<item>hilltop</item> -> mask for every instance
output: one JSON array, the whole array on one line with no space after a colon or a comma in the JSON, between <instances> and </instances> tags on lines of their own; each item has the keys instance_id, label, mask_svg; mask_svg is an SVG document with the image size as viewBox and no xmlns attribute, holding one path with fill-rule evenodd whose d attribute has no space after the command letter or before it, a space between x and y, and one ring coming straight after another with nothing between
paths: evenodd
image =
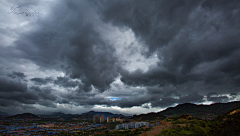
<instances>
[{"instance_id":1,"label":"hilltop","mask_svg":"<svg viewBox=\"0 0 240 136\"><path fill-rule=\"evenodd\" d=\"M181 104L180 104L174 107L170 107L162 111L158 112L159 113L166 116L177 116L185 114L188 114L195 117L202 118L211 119L223 114L232 110L240 107L240 101L234 101L236 102L220 103L216 103L209 105L198 105L189 103Z\"/></svg>"},{"instance_id":2,"label":"hilltop","mask_svg":"<svg viewBox=\"0 0 240 136\"><path fill-rule=\"evenodd\" d=\"M217 103L209 105L199 105L188 103L180 104L174 107L170 107L162 111L158 112L153 112L145 114L133 115L133 117L129 119L131 119L140 121L149 120L153 120L160 119L162 120L166 118L167 117L177 116L184 115L190 115L197 118L206 119L211 119L216 118L216 117L232 110L240 107L240 101L235 101L237 102L221 103Z\"/></svg>"},{"instance_id":3,"label":"hilltop","mask_svg":"<svg viewBox=\"0 0 240 136\"><path fill-rule=\"evenodd\" d=\"M95 115L93 116L101 114L103 117L104 115L104 119L107 119L107 116L111 117L109 118L116 117L121 118L126 117L124 115L120 114L114 114L110 112L100 112L90 111L88 112L80 114L83 115L88 115L86 114Z\"/></svg>"},{"instance_id":4,"label":"hilltop","mask_svg":"<svg viewBox=\"0 0 240 136\"><path fill-rule=\"evenodd\" d=\"M35 119L40 118L36 115L31 113L22 113L24 114L19 114L11 116L5 117L8 119Z\"/></svg>"},{"instance_id":5,"label":"hilltop","mask_svg":"<svg viewBox=\"0 0 240 136\"><path fill-rule=\"evenodd\" d=\"M166 118L167 117L159 113L150 112L152 113L150 113L137 115L133 115L133 117L129 119L131 119L139 121L154 120L158 119L162 120Z\"/></svg>"},{"instance_id":6,"label":"hilltop","mask_svg":"<svg viewBox=\"0 0 240 136\"><path fill-rule=\"evenodd\" d=\"M113 117L124 118L125 116L121 114L114 114L110 112L102 112L90 111L85 113L79 114L66 114L62 112L54 112L47 115L41 115L41 117L45 117L58 118L71 119L75 118L82 119L92 120L95 115L97 115L102 114L100 115L104 116L104 117L106 120L108 115L111 119Z\"/></svg>"},{"instance_id":7,"label":"hilltop","mask_svg":"<svg viewBox=\"0 0 240 136\"><path fill-rule=\"evenodd\" d=\"M55 118L57 119L62 118L66 120L79 119L91 120L93 119L93 115L88 114L84 115L76 114L66 114L62 112L55 112L45 115L40 115L41 117L48 118Z\"/></svg>"}]
</instances>

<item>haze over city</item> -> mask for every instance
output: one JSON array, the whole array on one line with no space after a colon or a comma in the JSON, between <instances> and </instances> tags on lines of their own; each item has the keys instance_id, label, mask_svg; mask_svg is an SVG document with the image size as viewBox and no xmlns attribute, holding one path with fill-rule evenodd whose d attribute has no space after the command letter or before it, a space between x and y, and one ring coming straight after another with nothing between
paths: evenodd
<instances>
[{"instance_id":1,"label":"haze over city","mask_svg":"<svg viewBox=\"0 0 240 136\"><path fill-rule=\"evenodd\" d=\"M78 114L90 111L105 111L128 115L160 111L168 107L183 103L206 104L221 102L223 103L240 100L240 6L240 2L235 0L177 0L173 1L165 0L79 0L0 0L0 111L15 114L28 112L36 114L43 114L53 112L60 112Z\"/></svg>"}]
</instances>

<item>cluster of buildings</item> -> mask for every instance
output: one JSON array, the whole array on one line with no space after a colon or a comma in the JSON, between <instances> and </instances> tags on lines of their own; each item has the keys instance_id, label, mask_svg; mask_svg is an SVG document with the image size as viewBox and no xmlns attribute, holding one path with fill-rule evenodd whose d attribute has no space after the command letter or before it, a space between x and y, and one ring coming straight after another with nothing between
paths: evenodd
<instances>
[{"instance_id":1,"label":"cluster of buildings","mask_svg":"<svg viewBox=\"0 0 240 136\"><path fill-rule=\"evenodd\" d=\"M139 128L143 126L147 127L151 127L155 126L155 124L151 124L148 122L133 122L129 123L125 123L116 125L115 128L117 130L124 128L125 129L135 129ZM156 125L159 125L159 122L156 122Z\"/></svg>"},{"instance_id":2,"label":"cluster of buildings","mask_svg":"<svg viewBox=\"0 0 240 136\"><path fill-rule=\"evenodd\" d=\"M101 116L101 114L94 116L94 121L92 122L97 123L104 123L104 116Z\"/></svg>"},{"instance_id":3,"label":"cluster of buildings","mask_svg":"<svg viewBox=\"0 0 240 136\"><path fill-rule=\"evenodd\" d=\"M86 122L82 123L78 123L74 124L68 123L54 122L49 124L45 124L27 123L29 124L21 123L14 123L10 125L0 125L0 135L58 135L62 133L62 132L66 132L74 134L85 130L94 130L105 129L106 127L102 124L91 124Z\"/></svg>"},{"instance_id":4,"label":"cluster of buildings","mask_svg":"<svg viewBox=\"0 0 240 136\"><path fill-rule=\"evenodd\" d=\"M101 116L101 114L94 116L94 118L93 122L96 123L104 123L105 121L104 116ZM116 117L109 118L111 117L107 116L107 121L106 119L107 123L108 123L117 121L121 123L124 121L125 121L125 119L115 118Z\"/></svg>"}]
</instances>

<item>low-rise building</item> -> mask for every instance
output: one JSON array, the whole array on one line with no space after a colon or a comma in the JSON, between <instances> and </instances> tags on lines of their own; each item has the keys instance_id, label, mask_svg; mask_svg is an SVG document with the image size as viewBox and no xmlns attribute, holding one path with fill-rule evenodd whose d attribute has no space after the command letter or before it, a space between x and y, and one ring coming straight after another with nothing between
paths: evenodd
<instances>
[{"instance_id":1,"label":"low-rise building","mask_svg":"<svg viewBox=\"0 0 240 136\"><path fill-rule=\"evenodd\" d=\"M121 124L123 121L123 119L116 118L116 121L119 121Z\"/></svg>"},{"instance_id":2,"label":"low-rise building","mask_svg":"<svg viewBox=\"0 0 240 136\"><path fill-rule=\"evenodd\" d=\"M54 124L40 124L42 125L37 125L37 127L48 128L54 127Z\"/></svg>"},{"instance_id":3,"label":"low-rise building","mask_svg":"<svg viewBox=\"0 0 240 136\"><path fill-rule=\"evenodd\" d=\"M129 129L129 124L126 123L124 126L125 126L125 129Z\"/></svg>"}]
</instances>

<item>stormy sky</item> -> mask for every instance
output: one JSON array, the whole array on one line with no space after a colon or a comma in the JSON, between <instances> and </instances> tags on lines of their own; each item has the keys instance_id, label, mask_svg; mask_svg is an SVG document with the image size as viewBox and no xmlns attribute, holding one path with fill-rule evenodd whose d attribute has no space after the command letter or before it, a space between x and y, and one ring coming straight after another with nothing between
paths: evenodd
<instances>
[{"instance_id":1,"label":"stormy sky","mask_svg":"<svg viewBox=\"0 0 240 136\"><path fill-rule=\"evenodd\" d=\"M236 0L117 0L22 0L0 0L0 111L13 114L26 112L43 113L61 111L65 113L71 113L78 114L92 110L128 114L135 114L160 111L168 107L183 103L207 104L221 102L240 101L240 1Z\"/></svg>"}]
</instances>

